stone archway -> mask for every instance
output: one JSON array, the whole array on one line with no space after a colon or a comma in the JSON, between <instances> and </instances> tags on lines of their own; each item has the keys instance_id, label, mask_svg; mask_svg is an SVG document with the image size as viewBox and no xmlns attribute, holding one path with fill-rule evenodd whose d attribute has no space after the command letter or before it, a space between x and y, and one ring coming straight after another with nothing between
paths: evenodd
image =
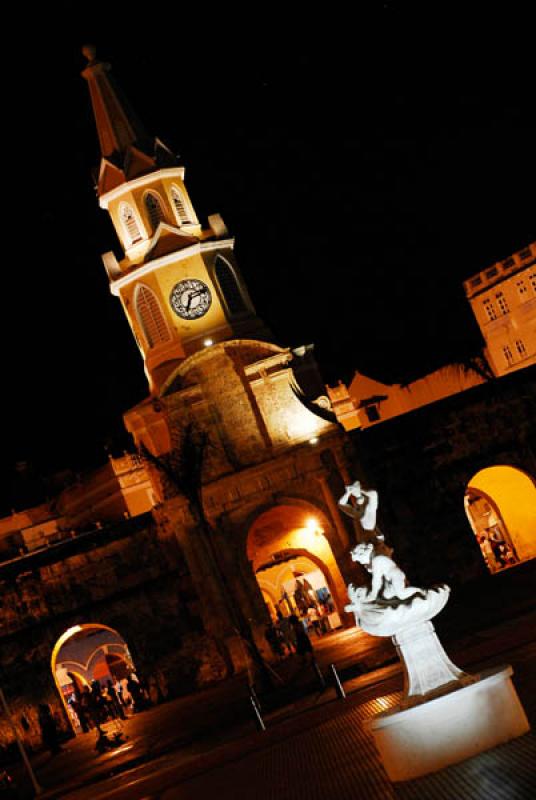
<instances>
[{"instance_id":1,"label":"stone archway","mask_svg":"<svg viewBox=\"0 0 536 800\"><path fill-rule=\"evenodd\" d=\"M249 530L247 544L247 553L263 597L269 596L271 602L267 604L271 613L275 610L282 595L282 590L296 574L320 573L325 579L321 582L326 589L335 612L343 623L348 622L344 613L347 594L347 589L328 537L330 523L321 511L310 503L299 500L294 504L290 499L281 504L273 507L261 513L254 521ZM315 584L320 579L316 575ZM322 587L318 585L316 589L320 591Z\"/></svg>"},{"instance_id":2,"label":"stone archway","mask_svg":"<svg viewBox=\"0 0 536 800\"><path fill-rule=\"evenodd\" d=\"M96 623L85 623L71 627L60 636L53 649L51 659L51 667L55 683L73 731L78 734L82 729L72 701L76 699L81 689L90 685L94 680L101 682L123 680L135 669L127 644L118 632L107 626Z\"/></svg>"},{"instance_id":3,"label":"stone archway","mask_svg":"<svg viewBox=\"0 0 536 800\"><path fill-rule=\"evenodd\" d=\"M536 487L533 479L521 470L507 465L496 465L484 469L475 474L468 484L464 500L467 517L479 544L489 570L495 572L528 560L536 556Z\"/></svg>"}]
</instances>

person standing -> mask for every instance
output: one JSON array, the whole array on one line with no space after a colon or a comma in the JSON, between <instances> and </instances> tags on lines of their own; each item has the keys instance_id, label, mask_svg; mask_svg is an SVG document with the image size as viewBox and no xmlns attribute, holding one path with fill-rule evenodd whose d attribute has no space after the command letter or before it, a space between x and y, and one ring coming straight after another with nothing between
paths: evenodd
<instances>
[{"instance_id":1,"label":"person standing","mask_svg":"<svg viewBox=\"0 0 536 800\"><path fill-rule=\"evenodd\" d=\"M123 707L118 697L117 692L114 686L112 681L108 678L106 689L108 697L109 697L113 712L113 716L116 718L118 717L124 720L125 718Z\"/></svg>"},{"instance_id":2,"label":"person standing","mask_svg":"<svg viewBox=\"0 0 536 800\"><path fill-rule=\"evenodd\" d=\"M295 615L291 615L289 619L295 637L296 645L296 653L301 656L302 660L305 662L313 659L313 648L309 637L301 620Z\"/></svg>"},{"instance_id":3,"label":"person standing","mask_svg":"<svg viewBox=\"0 0 536 800\"><path fill-rule=\"evenodd\" d=\"M316 607L310 607L307 612L307 618L310 625L313 629L316 635L319 637L322 635L320 627L320 618Z\"/></svg>"},{"instance_id":4,"label":"person standing","mask_svg":"<svg viewBox=\"0 0 536 800\"><path fill-rule=\"evenodd\" d=\"M41 731L42 741L43 745L49 750L52 756L62 752L63 749L60 744L56 723L48 704L39 704L38 709L38 720Z\"/></svg>"}]
</instances>

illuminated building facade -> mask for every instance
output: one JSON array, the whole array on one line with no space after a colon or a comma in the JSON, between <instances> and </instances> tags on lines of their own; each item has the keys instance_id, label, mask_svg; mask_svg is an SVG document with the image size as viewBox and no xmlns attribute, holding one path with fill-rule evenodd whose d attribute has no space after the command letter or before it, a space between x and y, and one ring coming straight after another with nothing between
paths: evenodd
<instances>
[{"instance_id":1,"label":"illuminated building facade","mask_svg":"<svg viewBox=\"0 0 536 800\"><path fill-rule=\"evenodd\" d=\"M450 364L405 385L385 384L356 371L348 387L341 382L336 386L327 388L329 399L339 422L348 431L367 428L480 385L493 376L497 378L536 364L536 243L531 243L518 252L480 272L464 282L464 289L485 343L484 351L485 359L476 357L467 364Z\"/></svg>"},{"instance_id":2,"label":"illuminated building facade","mask_svg":"<svg viewBox=\"0 0 536 800\"><path fill-rule=\"evenodd\" d=\"M415 578L461 582L485 571L485 557L477 547L463 502L489 516L484 500L497 476L485 473L502 428L493 424L515 406L522 440L532 442L536 417L523 376L506 376L503 397L488 420L478 403L486 407L480 378L444 394L436 392L421 413L435 415L416 429L429 437L419 452L411 415L396 411L385 425L374 425L375 405L382 410L382 386L367 385L362 408L322 384L309 346L292 350L276 344L255 310L234 255L234 242L219 214L202 224L189 198L183 166L162 142L147 135L114 83L108 67L87 50L89 62L84 72L90 91L102 154L97 186L100 206L108 212L125 256L103 255L112 293L119 299L141 355L150 390L146 399L125 413L125 424L137 449L159 459L179 450L189 428L207 435L201 490L204 512L212 529L213 560L209 559L190 505L150 459L128 453L66 488L50 503L16 512L0 521L0 580L2 607L0 649L6 689L37 738L36 703L45 700L59 708L58 691L66 706L77 685L97 676L116 678L133 667L146 677L164 673L172 695L210 683L244 667L245 654L228 607L229 593L251 624L258 646L267 654L263 632L270 615L297 610L292 588L305 578L316 597L331 597L333 627L354 623L344 612L347 585L356 575L348 555L354 534L336 506L345 484L358 477L379 488L381 521L402 559L410 552ZM501 458L527 476L536 474L532 447L520 449L513 439L501 441ZM477 446L455 427L461 418L481 427ZM362 464L350 463L349 438L342 429L353 430ZM442 450L446 414L454 447L452 460ZM434 545L414 551L415 535ZM516 516L523 538L529 511L527 517ZM0 726L0 744L12 735Z\"/></svg>"},{"instance_id":3,"label":"illuminated building facade","mask_svg":"<svg viewBox=\"0 0 536 800\"><path fill-rule=\"evenodd\" d=\"M207 228L201 224L187 192L184 169L160 140L149 137L121 97L107 66L88 51L89 63L83 74L89 85L102 155L97 188L100 206L108 212L125 254L120 261L110 252L103 257L112 291L120 300L143 358L151 395L125 414L125 423L137 446L159 457L180 448L182 435L189 425L206 435L209 443L202 475L204 511L213 529L225 534L221 541L216 534L217 558L228 570L225 581L260 635L267 618L267 607L254 575L263 564L257 557L259 529L271 532L271 546L262 550L265 561L284 549L289 559L303 555L321 559L335 604L343 619L345 597L344 568L348 534L337 510L333 483L341 490L348 472L342 431L321 410L329 405L309 347L292 350L276 345L264 323L258 317L233 254L234 244L219 214L209 217ZM158 504L155 513L178 536L199 594L205 628L240 660L217 574L206 564L199 570L200 553L196 548L195 522L189 517L187 504L162 484L162 474L153 465L150 471ZM318 405L306 407L297 396L302 394ZM317 535L310 535L308 527L312 518Z\"/></svg>"},{"instance_id":4,"label":"illuminated building facade","mask_svg":"<svg viewBox=\"0 0 536 800\"><path fill-rule=\"evenodd\" d=\"M536 242L535 242L473 276L464 283L465 292L486 343L487 357L496 376L502 376L536 363Z\"/></svg>"},{"instance_id":5,"label":"illuminated building facade","mask_svg":"<svg viewBox=\"0 0 536 800\"><path fill-rule=\"evenodd\" d=\"M117 88L108 68L87 49L88 64L83 73L89 87L101 150L97 189L100 206L108 212L125 256L118 260L112 252L102 256L112 292L119 299L140 352L149 386L149 397L125 413L125 424L143 458L127 454L67 487L51 503L11 515L0 522L0 542L6 549L0 568L4 609L0 632L6 687L35 731L35 700L45 700L57 707L60 692L66 719L78 731L68 700L91 678L116 677L133 666L147 677L164 673L172 694L186 692L245 668L247 656L230 605L239 608L261 652L271 658L263 632L270 617L297 609L290 587L309 574L316 599L329 598L331 627L355 623L343 610L353 566L348 554L354 533L337 509L337 499L354 473L348 459L348 441L332 414L309 346L292 350L278 345L256 313L233 253L234 242L218 214L202 225L188 195L184 169L163 143L147 135ZM186 429L208 438L202 473L202 508L212 531L209 549L189 502L151 461L180 451ZM36 686L33 701L24 687Z\"/></svg>"}]
</instances>

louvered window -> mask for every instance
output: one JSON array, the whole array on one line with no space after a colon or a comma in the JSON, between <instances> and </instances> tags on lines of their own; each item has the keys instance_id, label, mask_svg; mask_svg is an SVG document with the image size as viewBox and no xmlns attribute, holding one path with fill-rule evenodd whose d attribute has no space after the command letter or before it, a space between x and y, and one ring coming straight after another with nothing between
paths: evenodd
<instances>
[{"instance_id":1,"label":"louvered window","mask_svg":"<svg viewBox=\"0 0 536 800\"><path fill-rule=\"evenodd\" d=\"M163 314L158 300L153 291L144 285L139 285L136 290L136 309L141 326L146 340L150 348L162 343L170 340L170 333Z\"/></svg>"},{"instance_id":2,"label":"louvered window","mask_svg":"<svg viewBox=\"0 0 536 800\"><path fill-rule=\"evenodd\" d=\"M216 260L215 269L215 275L224 298L228 309L231 314L238 314L246 311L247 309L235 274L231 267L222 257L218 256Z\"/></svg>"},{"instance_id":3,"label":"louvered window","mask_svg":"<svg viewBox=\"0 0 536 800\"><path fill-rule=\"evenodd\" d=\"M120 219L128 240L131 245L141 240L142 236L132 207L125 203L123 203L120 208Z\"/></svg>"},{"instance_id":4,"label":"louvered window","mask_svg":"<svg viewBox=\"0 0 536 800\"><path fill-rule=\"evenodd\" d=\"M156 194L149 192L144 196L144 201L151 227L153 231L157 228L159 223L165 219L165 216L160 198Z\"/></svg>"},{"instance_id":5,"label":"louvered window","mask_svg":"<svg viewBox=\"0 0 536 800\"><path fill-rule=\"evenodd\" d=\"M186 208L183 196L182 194L176 186L172 186L171 193L172 200L180 225L189 224L191 220Z\"/></svg>"}]
</instances>

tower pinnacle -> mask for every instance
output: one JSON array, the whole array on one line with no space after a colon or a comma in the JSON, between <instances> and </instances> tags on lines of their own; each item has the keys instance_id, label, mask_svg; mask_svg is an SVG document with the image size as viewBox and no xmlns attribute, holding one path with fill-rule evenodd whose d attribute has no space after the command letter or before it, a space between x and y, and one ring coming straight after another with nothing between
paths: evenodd
<instances>
[{"instance_id":1,"label":"tower pinnacle","mask_svg":"<svg viewBox=\"0 0 536 800\"><path fill-rule=\"evenodd\" d=\"M110 64L101 61L97 58L95 45L85 45L81 51L88 61L86 68L81 73L88 83L100 146L102 159L98 189L100 195L120 184L165 166L174 166L177 162L175 156L157 139L148 135L141 122L112 76Z\"/></svg>"}]
</instances>

